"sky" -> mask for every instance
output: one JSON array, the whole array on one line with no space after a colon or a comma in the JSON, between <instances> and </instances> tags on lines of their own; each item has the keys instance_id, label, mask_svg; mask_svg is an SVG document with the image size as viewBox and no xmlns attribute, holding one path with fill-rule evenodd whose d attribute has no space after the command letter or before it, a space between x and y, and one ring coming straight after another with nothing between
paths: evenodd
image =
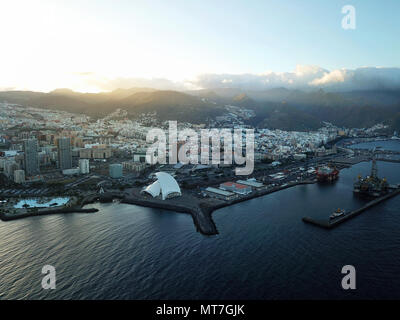
<instances>
[{"instance_id":1,"label":"sky","mask_svg":"<svg viewBox=\"0 0 400 320\"><path fill-rule=\"evenodd\" d=\"M351 87L363 86L366 80L358 81L360 74L389 86L391 80L400 82L400 43L399 39L400 29L400 0L328 0L229 0L167 0L109 0L70 0L66 1L50 0L0 0L0 90L21 89L44 91L67 87L80 91L94 92L132 86L154 86L162 88L195 88L219 85L258 85L314 86L330 84L333 78L335 85L351 83ZM356 10L356 29L342 29L342 6L352 4Z\"/></svg>"}]
</instances>

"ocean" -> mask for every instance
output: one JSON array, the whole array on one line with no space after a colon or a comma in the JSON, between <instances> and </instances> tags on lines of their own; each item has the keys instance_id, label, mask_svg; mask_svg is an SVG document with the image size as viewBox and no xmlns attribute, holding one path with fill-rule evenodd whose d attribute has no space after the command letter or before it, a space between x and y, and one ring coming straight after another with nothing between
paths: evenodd
<instances>
[{"instance_id":1,"label":"ocean","mask_svg":"<svg viewBox=\"0 0 400 320\"><path fill-rule=\"evenodd\" d=\"M349 210L359 207L367 201L352 196L352 184L358 174L368 174L372 163L362 163L341 171L339 180L332 184L301 185L215 211L212 215L220 234L214 236L204 236L196 231L191 215L118 203L88 205L99 209L98 213L42 216L0 223L0 299L400 299L400 197L393 198L330 230L321 229L303 222L302 216L327 217L338 208ZM388 178L389 183L400 183L400 163L378 162L379 176ZM343 290L341 286L343 265L353 265L356 270L357 290ZM45 264L56 268L56 290L43 290L41 284L44 275L40 272ZM387 141L385 146L389 149L400 150L400 142ZM370 147L377 143L368 143Z\"/></svg>"}]
</instances>

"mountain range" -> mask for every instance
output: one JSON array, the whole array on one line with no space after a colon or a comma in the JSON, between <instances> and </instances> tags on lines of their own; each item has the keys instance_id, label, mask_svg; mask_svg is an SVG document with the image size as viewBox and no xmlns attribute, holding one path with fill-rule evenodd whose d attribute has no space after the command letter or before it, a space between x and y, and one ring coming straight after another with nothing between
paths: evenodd
<instances>
[{"instance_id":1,"label":"mountain range","mask_svg":"<svg viewBox=\"0 0 400 320\"><path fill-rule=\"evenodd\" d=\"M160 121L171 120L183 121L195 123L203 123L227 112L224 105L231 105L254 110L255 116L247 120L248 124L274 129L291 130L311 130L319 128L324 120L339 126L352 127L369 127L377 123L384 123L389 125L391 130L400 130L400 91L382 90L378 91L327 92L321 89L313 91L292 90L284 88L277 88L260 91L254 90L244 90L233 88L220 88L180 92L169 90L158 90L150 88L133 88L129 89L118 89L110 92L92 93L85 93L75 92L69 89L57 89L48 93L25 91L8 91L0 92L0 101L6 101L23 105L86 114L95 118L101 118L113 112L119 108L127 111L129 118L134 118L143 113L154 112Z\"/></svg>"}]
</instances>

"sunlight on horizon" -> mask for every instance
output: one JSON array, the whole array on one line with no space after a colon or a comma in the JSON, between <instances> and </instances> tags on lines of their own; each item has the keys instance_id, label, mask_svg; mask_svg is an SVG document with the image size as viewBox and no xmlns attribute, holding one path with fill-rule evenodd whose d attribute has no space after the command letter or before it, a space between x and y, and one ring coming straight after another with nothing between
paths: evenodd
<instances>
[{"instance_id":1,"label":"sunlight on horizon","mask_svg":"<svg viewBox=\"0 0 400 320\"><path fill-rule=\"evenodd\" d=\"M172 0L168 3L160 0L148 1L105 1L18 0L10 1L5 0L0 2L0 37L3 45L0 54L0 90L15 89L50 91L60 87L85 92L111 91L117 87L127 87L141 82L137 79L143 79L145 84L156 80L163 87L169 79L171 88L178 87L197 88L193 81L197 76L207 74L239 74L260 75L270 70L276 74L295 71L297 65L314 65L331 70L346 68L355 69L362 66L400 67L397 57L400 47L396 33L400 23L396 15L397 2L389 1L386 7L372 1L353 0L359 14L357 31L344 31L340 25L342 0L327 2L312 0L302 3L294 1L281 2L277 1L233 1L230 6L207 0L203 2ZM390 43L392 49L385 47Z\"/></svg>"}]
</instances>

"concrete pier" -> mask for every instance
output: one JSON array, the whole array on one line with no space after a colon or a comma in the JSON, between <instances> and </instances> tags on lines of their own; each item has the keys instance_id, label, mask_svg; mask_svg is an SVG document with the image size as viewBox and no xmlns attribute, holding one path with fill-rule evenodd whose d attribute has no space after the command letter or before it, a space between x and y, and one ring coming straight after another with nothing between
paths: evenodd
<instances>
[{"instance_id":1,"label":"concrete pier","mask_svg":"<svg viewBox=\"0 0 400 320\"><path fill-rule=\"evenodd\" d=\"M332 220L316 219L309 217L303 217L302 220L307 223L308 223L327 229L331 229L348 220L356 216L370 208L391 198L399 194L400 194L400 189L397 189L383 196L373 200L369 202L365 205L360 208L350 212L341 217Z\"/></svg>"},{"instance_id":2,"label":"concrete pier","mask_svg":"<svg viewBox=\"0 0 400 320\"><path fill-rule=\"evenodd\" d=\"M154 208L174 211L177 212L190 213L197 230L204 235L215 235L219 233L212 218L212 213L216 210L242 202L246 201L288 188L298 185L315 183L315 181L298 181L300 182L289 183L285 185L272 188L255 191L248 195L240 197L231 201L225 201L214 199L199 199L190 195L183 194L181 197L164 200L146 197L140 194L140 189L133 189L130 194L124 197L124 199L120 202L125 203Z\"/></svg>"},{"instance_id":3,"label":"concrete pier","mask_svg":"<svg viewBox=\"0 0 400 320\"><path fill-rule=\"evenodd\" d=\"M178 198L163 200L151 198L147 198L141 195L139 190L134 190L131 194L125 197L121 201L121 203L131 204L159 209L191 214L192 218L197 230L198 231L205 235L213 235L218 234L218 232L214 222L211 217L211 213L203 203L196 198L189 195L184 195Z\"/></svg>"}]
</instances>

